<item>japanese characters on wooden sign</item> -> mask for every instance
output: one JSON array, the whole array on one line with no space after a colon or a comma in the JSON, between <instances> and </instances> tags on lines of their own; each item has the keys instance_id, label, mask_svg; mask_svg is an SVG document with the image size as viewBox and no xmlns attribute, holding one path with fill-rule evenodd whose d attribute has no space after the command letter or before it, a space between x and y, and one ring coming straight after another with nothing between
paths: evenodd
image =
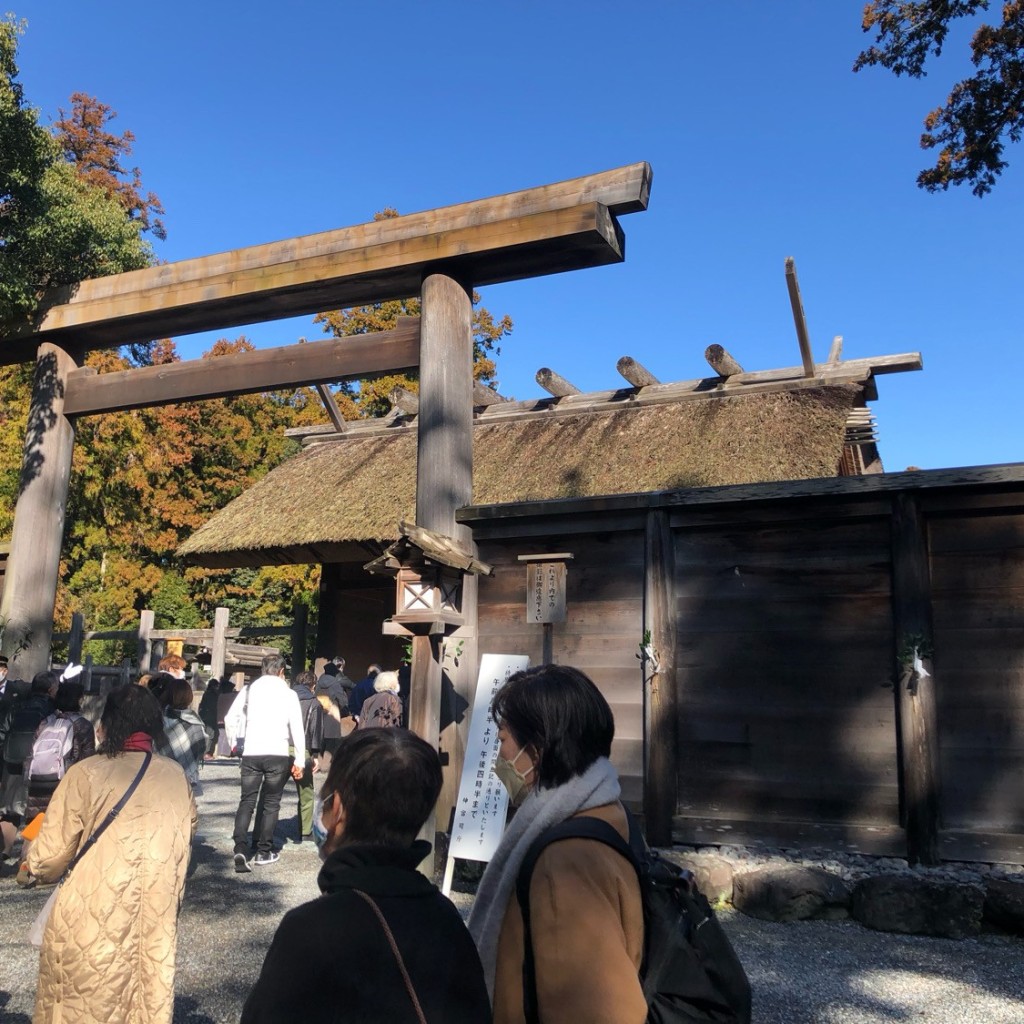
<instances>
[{"instance_id":1,"label":"japanese characters on wooden sign","mask_svg":"<svg viewBox=\"0 0 1024 1024\"><path fill-rule=\"evenodd\" d=\"M531 623L558 623L566 621L566 564L562 561L555 562L532 562L527 565L527 613L526 622Z\"/></svg>"},{"instance_id":2,"label":"japanese characters on wooden sign","mask_svg":"<svg viewBox=\"0 0 1024 1024\"><path fill-rule=\"evenodd\" d=\"M481 663L466 747L449 848L449 857L486 862L490 860L504 831L508 801L507 791L492 770L499 745L497 727L489 711L494 694L510 675L529 666L528 656L483 654Z\"/></svg>"}]
</instances>

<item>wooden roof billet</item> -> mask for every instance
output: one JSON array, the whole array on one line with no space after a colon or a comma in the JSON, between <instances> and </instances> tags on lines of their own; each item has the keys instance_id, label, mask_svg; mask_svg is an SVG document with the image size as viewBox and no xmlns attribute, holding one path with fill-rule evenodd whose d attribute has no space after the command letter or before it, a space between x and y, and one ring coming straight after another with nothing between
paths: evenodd
<instances>
[{"instance_id":1,"label":"wooden roof billet","mask_svg":"<svg viewBox=\"0 0 1024 1024\"><path fill-rule=\"evenodd\" d=\"M642 162L605 172L485 199L77 283L47 291L31 324L8 327L0 348L0 362L17 362L33 354L39 342L68 336L83 347L102 347L275 319L418 294L422 277L428 270L467 280L475 286L622 261L624 243L615 217L647 209L652 177L650 165Z\"/></svg>"},{"instance_id":2,"label":"wooden roof billet","mask_svg":"<svg viewBox=\"0 0 1024 1024\"><path fill-rule=\"evenodd\" d=\"M382 555L363 566L368 572L383 572L392 576L406 562L414 549L431 561L469 574L489 576L493 574L493 567L465 552L455 540L423 527L401 520L398 525L400 537L386 549Z\"/></svg>"}]
</instances>

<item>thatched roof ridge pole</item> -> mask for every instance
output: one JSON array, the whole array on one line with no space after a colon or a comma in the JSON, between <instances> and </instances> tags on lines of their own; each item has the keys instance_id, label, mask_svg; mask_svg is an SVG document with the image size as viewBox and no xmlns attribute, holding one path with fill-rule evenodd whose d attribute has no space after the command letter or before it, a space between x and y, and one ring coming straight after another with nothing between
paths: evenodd
<instances>
[{"instance_id":1,"label":"thatched roof ridge pole","mask_svg":"<svg viewBox=\"0 0 1024 1024\"><path fill-rule=\"evenodd\" d=\"M787 257L785 261L785 274L798 340L800 347L805 377L814 377L815 370L805 315L796 273L795 262L792 257Z\"/></svg>"},{"instance_id":2,"label":"thatched roof ridge pole","mask_svg":"<svg viewBox=\"0 0 1024 1024\"><path fill-rule=\"evenodd\" d=\"M417 395L399 385L391 389L388 395L389 400L394 408L399 410L403 413L411 416L419 414L419 399Z\"/></svg>"},{"instance_id":3,"label":"thatched roof ridge pole","mask_svg":"<svg viewBox=\"0 0 1024 1024\"><path fill-rule=\"evenodd\" d=\"M662 383L659 379L636 360L628 356L623 356L618 361L616 365L617 370L622 377L633 386L638 388Z\"/></svg>"},{"instance_id":4,"label":"thatched roof ridge pole","mask_svg":"<svg viewBox=\"0 0 1024 1024\"><path fill-rule=\"evenodd\" d=\"M711 344L705 351L705 357L711 368L723 378L728 378L734 375L745 373L742 367L721 345Z\"/></svg>"},{"instance_id":5,"label":"thatched roof ridge pole","mask_svg":"<svg viewBox=\"0 0 1024 1024\"><path fill-rule=\"evenodd\" d=\"M473 390L473 403L475 407L489 406L509 401L510 400L501 395L494 389L483 384L478 381L474 381Z\"/></svg>"},{"instance_id":6,"label":"thatched roof ridge pole","mask_svg":"<svg viewBox=\"0 0 1024 1024\"><path fill-rule=\"evenodd\" d=\"M538 384L551 395L557 398L581 394L581 390L570 382L549 368L543 367L537 371L535 378Z\"/></svg>"},{"instance_id":7,"label":"thatched roof ridge pole","mask_svg":"<svg viewBox=\"0 0 1024 1024\"><path fill-rule=\"evenodd\" d=\"M831 365L835 365L842 361L843 336L837 335L833 338L827 362Z\"/></svg>"}]
</instances>

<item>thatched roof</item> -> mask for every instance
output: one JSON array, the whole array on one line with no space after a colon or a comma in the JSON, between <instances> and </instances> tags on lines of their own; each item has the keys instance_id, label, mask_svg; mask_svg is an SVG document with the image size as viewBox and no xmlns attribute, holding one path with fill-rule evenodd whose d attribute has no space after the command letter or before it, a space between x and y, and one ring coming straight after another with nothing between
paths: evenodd
<instances>
[{"instance_id":1,"label":"thatched roof","mask_svg":"<svg viewBox=\"0 0 1024 1024\"><path fill-rule=\"evenodd\" d=\"M848 415L863 392L856 385L830 385L739 396L555 416L538 413L491 422L477 421L474 428L474 505L837 476ZM416 432L414 423L362 436L355 433L307 446L217 513L178 550L192 562L214 566L269 563L367 560L398 537L398 521L415 521Z\"/></svg>"}]
</instances>

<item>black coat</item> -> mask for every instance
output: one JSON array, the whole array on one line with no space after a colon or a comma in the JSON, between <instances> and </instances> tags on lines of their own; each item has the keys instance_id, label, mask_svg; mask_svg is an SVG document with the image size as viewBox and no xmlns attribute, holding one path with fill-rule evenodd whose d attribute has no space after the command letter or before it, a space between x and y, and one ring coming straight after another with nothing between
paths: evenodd
<instances>
[{"instance_id":1,"label":"black coat","mask_svg":"<svg viewBox=\"0 0 1024 1024\"><path fill-rule=\"evenodd\" d=\"M416 1024L417 1018L387 938L371 907L353 890L360 890L373 898L392 931L428 1024L490 1024L492 1016L481 965L475 946L456 908L415 867L429 850L429 844L418 840L411 848L401 849L355 845L341 848L327 859L317 880L324 895L287 913L277 930L258 979L244 1006L240 1024Z\"/></svg>"}]
</instances>

